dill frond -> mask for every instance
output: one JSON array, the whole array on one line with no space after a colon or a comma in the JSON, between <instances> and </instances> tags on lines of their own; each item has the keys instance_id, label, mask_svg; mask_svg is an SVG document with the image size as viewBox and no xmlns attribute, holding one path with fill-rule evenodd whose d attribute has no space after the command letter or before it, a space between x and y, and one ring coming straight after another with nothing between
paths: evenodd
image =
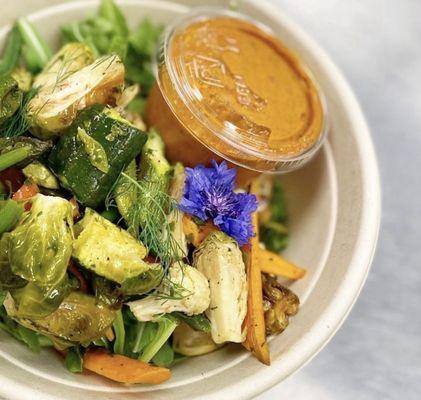
<instances>
[{"instance_id":1,"label":"dill frond","mask_svg":"<svg viewBox=\"0 0 421 400\"><path fill-rule=\"evenodd\" d=\"M28 105L32 98L37 94L38 90L37 88L32 88L31 90L25 93L22 98L21 103L17 111L0 126L0 137L14 137L23 135L30 127L30 123L27 117Z\"/></svg>"}]
</instances>

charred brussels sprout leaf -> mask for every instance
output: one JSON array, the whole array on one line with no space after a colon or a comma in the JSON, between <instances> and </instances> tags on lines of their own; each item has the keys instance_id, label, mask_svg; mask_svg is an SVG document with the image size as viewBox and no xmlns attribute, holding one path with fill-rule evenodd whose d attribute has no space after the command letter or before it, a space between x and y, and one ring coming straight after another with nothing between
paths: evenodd
<instances>
[{"instance_id":1,"label":"charred brussels sprout leaf","mask_svg":"<svg viewBox=\"0 0 421 400\"><path fill-rule=\"evenodd\" d=\"M75 72L94 62L94 57L91 49L87 45L80 43L68 43L61 48L46 65L40 74L37 75L33 84L36 87L41 87L58 84Z\"/></svg>"},{"instance_id":2,"label":"charred brussels sprout leaf","mask_svg":"<svg viewBox=\"0 0 421 400\"><path fill-rule=\"evenodd\" d=\"M150 264L150 268L146 271L135 277L129 278L122 282L120 289L124 295L138 295L145 294L149 292L160 284L162 280L164 275L164 271L161 265L157 264Z\"/></svg>"},{"instance_id":3,"label":"charred brussels sprout leaf","mask_svg":"<svg viewBox=\"0 0 421 400\"><path fill-rule=\"evenodd\" d=\"M277 282L276 278L262 273L263 287L263 293L265 316L266 334L278 334L285 330L289 323L289 317L294 315L298 312L299 304L299 299L291 290L283 286Z\"/></svg>"},{"instance_id":4,"label":"charred brussels sprout leaf","mask_svg":"<svg viewBox=\"0 0 421 400\"><path fill-rule=\"evenodd\" d=\"M135 128L113 111L97 105L82 111L74 123L60 139L50 154L49 161L50 167L59 178L63 186L71 190L80 202L89 207L95 208L104 202L105 198L112 188L119 175L140 152L146 140L146 134ZM90 138L90 145L86 147L86 141L80 140L80 129Z\"/></svg>"},{"instance_id":5,"label":"charred brussels sprout leaf","mask_svg":"<svg viewBox=\"0 0 421 400\"><path fill-rule=\"evenodd\" d=\"M112 324L116 315L116 311L112 310L106 306L97 303L95 297L78 292L72 292L63 300L58 309L46 317L32 321L33 328L44 334L51 335L75 343L81 343L92 341L103 337L105 332Z\"/></svg>"},{"instance_id":6,"label":"charred brussels sprout leaf","mask_svg":"<svg viewBox=\"0 0 421 400\"><path fill-rule=\"evenodd\" d=\"M17 82L9 75L0 76L0 124L2 124L16 112L19 107L21 103L23 94L19 87Z\"/></svg>"},{"instance_id":7,"label":"charred brussels sprout leaf","mask_svg":"<svg viewBox=\"0 0 421 400\"><path fill-rule=\"evenodd\" d=\"M55 285L62 281L66 273L66 269L71 256L73 235L72 231L73 221L71 203L61 198L38 194L33 198L31 210L23 215L18 225L12 232L8 233L9 239L9 262L13 272L30 282L35 282L39 285Z\"/></svg>"},{"instance_id":8,"label":"charred brussels sprout leaf","mask_svg":"<svg viewBox=\"0 0 421 400\"><path fill-rule=\"evenodd\" d=\"M9 245L8 241L9 239L7 235L4 235L0 241L0 286L1 290L8 290L13 289L20 288L26 285L27 283L24 279L14 274L10 267L9 260Z\"/></svg>"},{"instance_id":9,"label":"charred brussels sprout leaf","mask_svg":"<svg viewBox=\"0 0 421 400\"><path fill-rule=\"evenodd\" d=\"M66 77L59 82L41 87L36 95L30 102L28 106L28 117L31 123L31 132L42 139L60 135L60 133L72 124L77 114L81 110L94 104L103 104L114 105L124 83L124 67L120 59L114 55L99 58L93 63Z\"/></svg>"}]
</instances>

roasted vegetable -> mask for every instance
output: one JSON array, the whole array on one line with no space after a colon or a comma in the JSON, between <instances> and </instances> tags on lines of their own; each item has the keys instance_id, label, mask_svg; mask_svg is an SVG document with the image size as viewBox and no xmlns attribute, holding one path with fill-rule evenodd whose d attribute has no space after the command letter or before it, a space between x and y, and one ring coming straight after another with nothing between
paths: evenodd
<instances>
[{"instance_id":1,"label":"roasted vegetable","mask_svg":"<svg viewBox=\"0 0 421 400\"><path fill-rule=\"evenodd\" d=\"M305 270L288 261L279 255L264 249L259 249L258 257L259 257L260 268L262 272L276 275L285 277L294 280L302 278L306 272Z\"/></svg>"},{"instance_id":2,"label":"roasted vegetable","mask_svg":"<svg viewBox=\"0 0 421 400\"><path fill-rule=\"evenodd\" d=\"M84 368L114 381L130 384L159 384L169 379L171 375L170 370L160 367L153 366L141 361L130 358L120 355L109 354L105 349L90 349L84 354L83 363Z\"/></svg>"},{"instance_id":3,"label":"roasted vegetable","mask_svg":"<svg viewBox=\"0 0 421 400\"><path fill-rule=\"evenodd\" d=\"M160 288L154 293L142 299L128 303L131 310L135 316L139 321L149 321L156 320L160 315L177 311L183 312L189 315L199 314L203 312L208 308L210 300L209 286L205 277L196 269L178 261L169 268L168 276L164 280Z\"/></svg>"},{"instance_id":4,"label":"roasted vegetable","mask_svg":"<svg viewBox=\"0 0 421 400\"><path fill-rule=\"evenodd\" d=\"M9 258L9 239L7 235L4 235L0 240L0 291L7 291L11 289L15 289L20 288L26 285L28 283L22 278L14 274L10 267Z\"/></svg>"},{"instance_id":5,"label":"roasted vegetable","mask_svg":"<svg viewBox=\"0 0 421 400\"><path fill-rule=\"evenodd\" d=\"M59 82L42 87L28 105L28 117L31 122L33 133L41 138L47 138L59 135L63 130L71 125L79 111L94 104L105 104L114 105L124 83L124 67L120 59L113 55L100 58L93 63L66 77Z\"/></svg>"},{"instance_id":6,"label":"roasted vegetable","mask_svg":"<svg viewBox=\"0 0 421 400\"><path fill-rule=\"evenodd\" d=\"M102 337L112 324L116 315L115 311L106 306L96 303L95 297L84 294L80 292L72 292L64 299L56 310L45 318L35 319L31 320L30 324L31 328L39 332L56 337L74 343L86 343Z\"/></svg>"},{"instance_id":7,"label":"roasted vegetable","mask_svg":"<svg viewBox=\"0 0 421 400\"><path fill-rule=\"evenodd\" d=\"M285 330L289 323L289 317L294 315L298 312L299 306L299 298L289 289L277 282L276 278L262 273L263 287L263 293L265 317L266 331L267 334L278 334Z\"/></svg>"},{"instance_id":8,"label":"roasted vegetable","mask_svg":"<svg viewBox=\"0 0 421 400\"><path fill-rule=\"evenodd\" d=\"M195 330L185 323L181 323L175 330L173 334L173 347L176 352L183 355L188 356L197 356L209 353L216 350L218 346L212 339L210 333Z\"/></svg>"},{"instance_id":9,"label":"roasted vegetable","mask_svg":"<svg viewBox=\"0 0 421 400\"><path fill-rule=\"evenodd\" d=\"M60 139L52 151L49 158L49 166L58 177L63 186L71 190L79 201L86 206L94 208L102 204L121 173L141 150L146 140L146 135L135 128L113 111L97 105L82 111L74 123Z\"/></svg>"},{"instance_id":10,"label":"roasted vegetable","mask_svg":"<svg viewBox=\"0 0 421 400\"><path fill-rule=\"evenodd\" d=\"M185 235L188 242L192 244L197 248L209 234L215 231L218 231L218 228L211 222L202 223L200 224L194 221L192 217L184 215L182 220L183 224L183 231Z\"/></svg>"},{"instance_id":11,"label":"roasted vegetable","mask_svg":"<svg viewBox=\"0 0 421 400\"><path fill-rule=\"evenodd\" d=\"M38 186L34 183L25 183L13 194L12 199L18 202L25 202L30 199L34 197L39 193L40 193ZM29 209L31 205L29 204L25 204L25 211Z\"/></svg>"},{"instance_id":12,"label":"roasted vegetable","mask_svg":"<svg viewBox=\"0 0 421 400\"><path fill-rule=\"evenodd\" d=\"M207 317L203 314L190 315L190 316L180 312L173 312L172 315L179 320L184 322L192 328L193 330L200 331L208 333L211 331L211 326L210 322Z\"/></svg>"},{"instance_id":13,"label":"roasted vegetable","mask_svg":"<svg viewBox=\"0 0 421 400\"><path fill-rule=\"evenodd\" d=\"M37 139L26 137L11 137L9 138L0 138L0 171L1 171L11 166L16 166L22 168L50 150L52 146L50 142L42 141Z\"/></svg>"},{"instance_id":14,"label":"roasted vegetable","mask_svg":"<svg viewBox=\"0 0 421 400\"><path fill-rule=\"evenodd\" d=\"M183 221L183 212L177 208L173 208L168 216L168 220L170 225L170 234L172 235L176 248L175 257L179 260L184 258L187 256L188 252L186 236L184 232ZM181 163L177 163L174 167L172 179L170 185L170 195L174 201L178 203L183 195L186 175L185 174L185 169Z\"/></svg>"},{"instance_id":15,"label":"roasted vegetable","mask_svg":"<svg viewBox=\"0 0 421 400\"><path fill-rule=\"evenodd\" d=\"M54 175L46 166L41 163L37 161L33 161L32 163L28 165L22 170L25 176L31 181L39 186L49 189L59 189L59 184L57 179Z\"/></svg>"},{"instance_id":16,"label":"roasted vegetable","mask_svg":"<svg viewBox=\"0 0 421 400\"><path fill-rule=\"evenodd\" d=\"M261 273L259 263L259 230L257 213L252 213L253 230L255 234L252 238L250 244L244 247L244 256L246 261L248 285L247 302L247 313L244 322L244 328L246 331L246 338L243 344L246 348L254 354L258 360L267 365L270 365L270 357L269 348L266 339L265 325L263 303L262 284ZM252 184L252 192L256 193L254 189Z\"/></svg>"},{"instance_id":17,"label":"roasted vegetable","mask_svg":"<svg viewBox=\"0 0 421 400\"><path fill-rule=\"evenodd\" d=\"M21 103L23 94L19 87L17 82L9 75L0 76L0 125L2 124L16 112L19 107Z\"/></svg>"},{"instance_id":18,"label":"roasted vegetable","mask_svg":"<svg viewBox=\"0 0 421 400\"><path fill-rule=\"evenodd\" d=\"M193 265L208 279L210 287L210 305L206 312L206 314L211 323L211 330L212 338L215 343L222 343L228 341L241 343L244 339L244 333L242 330L242 325L246 312L247 284L245 267L241 251L236 241L231 238L222 232L213 232L208 236L196 250L194 254Z\"/></svg>"},{"instance_id":19,"label":"roasted vegetable","mask_svg":"<svg viewBox=\"0 0 421 400\"><path fill-rule=\"evenodd\" d=\"M143 260L147 253L146 248L126 231L120 228L90 209L86 209L84 218L75 225L76 239L73 244L73 256L81 265L97 274L122 285L123 291L129 294L141 294L151 290L151 283L156 286L162 278L162 267L156 264L148 264Z\"/></svg>"},{"instance_id":20,"label":"roasted vegetable","mask_svg":"<svg viewBox=\"0 0 421 400\"><path fill-rule=\"evenodd\" d=\"M53 285L61 282L65 274L71 256L73 235L72 231L73 221L70 203L62 198L38 194L33 198L31 210L23 215L17 227L11 232L6 234L9 238L9 262L13 272L30 282L35 282L40 285Z\"/></svg>"},{"instance_id":21,"label":"roasted vegetable","mask_svg":"<svg viewBox=\"0 0 421 400\"><path fill-rule=\"evenodd\" d=\"M50 60L43 69L40 74L37 75L33 83L33 86L38 88L45 87L52 85L57 85L72 74L94 62L94 56L89 46L81 43L68 43L61 48Z\"/></svg>"},{"instance_id":22,"label":"roasted vegetable","mask_svg":"<svg viewBox=\"0 0 421 400\"><path fill-rule=\"evenodd\" d=\"M142 350L140 355L139 360L146 362L150 362L159 351L163 347L178 325L179 324L178 320L174 318L169 315L164 315L157 318L155 322L148 322L148 324L153 326L152 330L153 332L152 340L150 340Z\"/></svg>"},{"instance_id":23,"label":"roasted vegetable","mask_svg":"<svg viewBox=\"0 0 421 400\"><path fill-rule=\"evenodd\" d=\"M30 91L32 84L32 80L33 78L31 73L26 69L22 67L18 67L11 71L11 76L18 84L19 89L24 92L26 92Z\"/></svg>"}]
</instances>

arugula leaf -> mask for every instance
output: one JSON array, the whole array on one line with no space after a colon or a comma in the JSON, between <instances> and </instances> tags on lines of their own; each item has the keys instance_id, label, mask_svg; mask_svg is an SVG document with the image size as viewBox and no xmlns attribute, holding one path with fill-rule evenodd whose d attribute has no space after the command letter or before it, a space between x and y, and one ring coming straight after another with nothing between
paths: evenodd
<instances>
[{"instance_id":1,"label":"arugula leaf","mask_svg":"<svg viewBox=\"0 0 421 400\"><path fill-rule=\"evenodd\" d=\"M173 364L175 355L172 347L169 342L170 341L166 341L164 344L155 355L152 359L152 363L160 367L169 367Z\"/></svg>"},{"instance_id":2,"label":"arugula leaf","mask_svg":"<svg viewBox=\"0 0 421 400\"><path fill-rule=\"evenodd\" d=\"M117 315L113 323L113 329L115 334L114 349L114 353L119 354L123 354L124 356L125 333L125 329L122 312L121 311L121 310L117 312Z\"/></svg>"}]
</instances>

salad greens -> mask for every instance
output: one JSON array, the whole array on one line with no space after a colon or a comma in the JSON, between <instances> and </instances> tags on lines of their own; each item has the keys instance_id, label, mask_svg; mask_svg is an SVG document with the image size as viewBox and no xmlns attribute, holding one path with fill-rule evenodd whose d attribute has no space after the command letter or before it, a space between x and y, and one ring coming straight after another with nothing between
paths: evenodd
<instances>
[{"instance_id":1,"label":"salad greens","mask_svg":"<svg viewBox=\"0 0 421 400\"><path fill-rule=\"evenodd\" d=\"M224 162L186 168L180 163L172 164L166 157L165 143L158 132L143 121L143 108L154 79L151 69L151 59L162 29L146 19L133 29L129 27L122 12L112 0L101 0L97 15L62 26L62 45L55 54L29 20L21 17L11 29L0 63L0 328L37 353L44 347L53 347L63 353L68 370L77 374L88 369L122 383L159 383L169 378L169 368L187 357L210 353L226 342L242 342L246 336L249 293L246 263L251 237L258 242L252 222L258 206L255 194L236 190L236 171ZM268 278L257 297L265 295L265 311L271 333L279 331L297 310L296 296ZM267 213L271 216L261 221L262 238L267 248L278 251L286 245L285 210L282 189L275 181ZM265 270L276 271L286 263L278 258L276 266ZM293 300L285 315L279 307ZM264 263L273 259L271 252L265 252ZM281 302L275 294L284 294Z\"/></svg>"}]
</instances>

